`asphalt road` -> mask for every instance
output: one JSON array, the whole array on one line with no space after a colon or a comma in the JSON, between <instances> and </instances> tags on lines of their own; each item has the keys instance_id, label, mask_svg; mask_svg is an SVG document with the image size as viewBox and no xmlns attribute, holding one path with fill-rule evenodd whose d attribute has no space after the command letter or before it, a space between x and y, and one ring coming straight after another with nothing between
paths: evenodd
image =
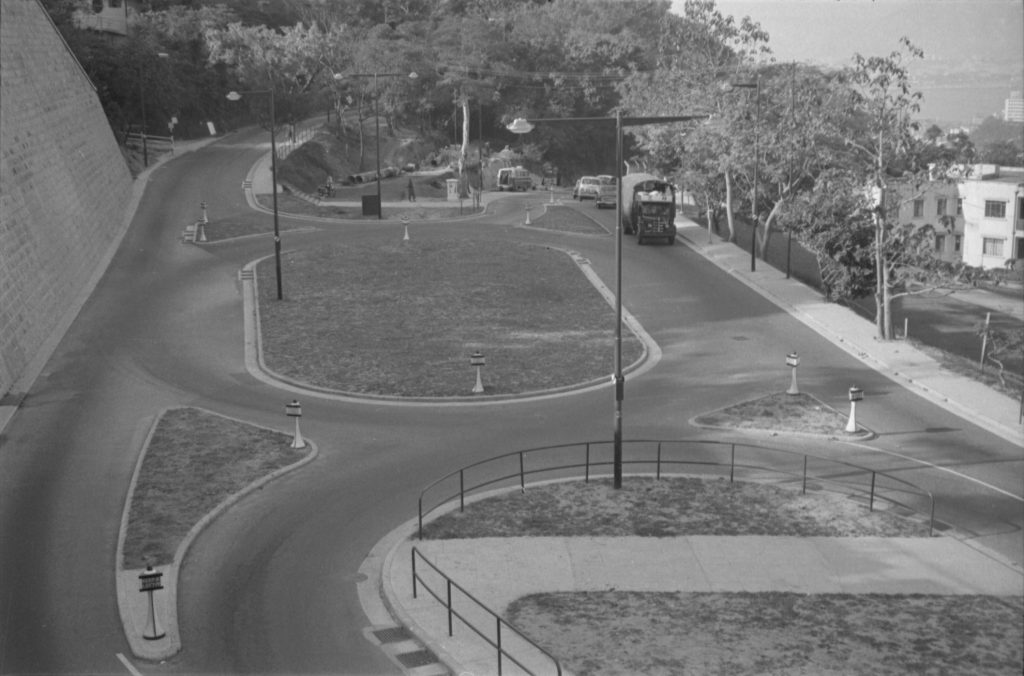
<instances>
[{"instance_id":1,"label":"asphalt road","mask_svg":"<svg viewBox=\"0 0 1024 676\"><path fill-rule=\"evenodd\" d=\"M131 474L147 428L165 407L194 406L288 431L282 405L293 396L257 381L245 371L238 268L273 251L270 237L258 237L202 248L179 243L182 226L196 219L200 200L209 203L211 220L246 210L240 180L267 146L252 132L232 136L158 169L116 258L5 431L0 461L0 673L126 674L120 655L129 655L116 610L113 574L117 532ZM359 565L379 537L415 515L419 490L433 478L479 459L516 449L612 435L613 394L610 387L555 399L494 405L409 407L303 398L303 434L318 443L320 458L241 501L200 536L185 561L179 590L183 652L165 664L136 664L143 673L396 673L395 667L362 635L367 623L354 588ZM869 393L860 416L880 437L862 446L803 440L788 445L902 473L940 493L937 517L977 533L981 541L1019 556L1020 505L983 484L1019 494L1023 469L1018 448L892 384L681 245L638 247L629 239L624 246L624 303L663 349L659 365L626 385L623 436L681 438L709 435L686 422L699 413L782 388L789 378L783 356L794 349L801 353L801 388L842 410L849 385L855 382ZM414 237L483 237L561 246L585 255L610 287L615 275L613 240L607 236L575 236L517 227L523 211L512 201L481 221L421 224ZM370 242L401 238L401 226L370 221L286 234L284 251L340 238ZM610 223L613 211L598 212L589 204L580 207Z\"/></svg>"}]
</instances>

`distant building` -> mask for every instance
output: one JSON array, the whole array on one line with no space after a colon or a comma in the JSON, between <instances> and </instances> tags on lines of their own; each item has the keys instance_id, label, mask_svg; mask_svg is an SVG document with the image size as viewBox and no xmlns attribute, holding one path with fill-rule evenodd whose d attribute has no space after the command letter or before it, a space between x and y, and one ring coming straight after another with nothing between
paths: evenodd
<instances>
[{"instance_id":1,"label":"distant building","mask_svg":"<svg viewBox=\"0 0 1024 676\"><path fill-rule=\"evenodd\" d=\"M1024 168L1014 168L991 165L975 165L969 176L957 184L962 207L964 223L964 235L962 260L969 265L987 268L1003 267L1008 261L1024 259Z\"/></svg>"},{"instance_id":2,"label":"distant building","mask_svg":"<svg viewBox=\"0 0 1024 676\"><path fill-rule=\"evenodd\" d=\"M77 12L75 17L78 27L123 35L127 35L127 0L90 0L87 4L88 8Z\"/></svg>"},{"instance_id":3,"label":"distant building","mask_svg":"<svg viewBox=\"0 0 1024 676\"><path fill-rule=\"evenodd\" d=\"M1024 100L1020 91L1011 92L1010 97L1005 100L1004 105L1004 112L1003 117L1006 122L1024 122Z\"/></svg>"},{"instance_id":4,"label":"distant building","mask_svg":"<svg viewBox=\"0 0 1024 676\"><path fill-rule=\"evenodd\" d=\"M954 182L937 180L920 187L891 186L892 198L900 201L898 221L919 226L931 225L934 229L934 251L939 258L952 262L961 261L969 265L988 269L1005 267L1011 261L1024 259L1024 168L1001 167L996 165L976 165L964 168L963 177Z\"/></svg>"}]
</instances>

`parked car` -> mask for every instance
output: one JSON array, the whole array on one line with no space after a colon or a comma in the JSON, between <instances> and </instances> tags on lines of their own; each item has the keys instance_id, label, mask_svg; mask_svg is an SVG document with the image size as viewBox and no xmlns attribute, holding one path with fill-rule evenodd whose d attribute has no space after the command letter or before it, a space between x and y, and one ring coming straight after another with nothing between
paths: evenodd
<instances>
[{"instance_id":1,"label":"parked car","mask_svg":"<svg viewBox=\"0 0 1024 676\"><path fill-rule=\"evenodd\" d=\"M596 199L599 193L600 184L597 176L584 176L579 179L574 187L572 195L574 199L584 200L585 198Z\"/></svg>"}]
</instances>

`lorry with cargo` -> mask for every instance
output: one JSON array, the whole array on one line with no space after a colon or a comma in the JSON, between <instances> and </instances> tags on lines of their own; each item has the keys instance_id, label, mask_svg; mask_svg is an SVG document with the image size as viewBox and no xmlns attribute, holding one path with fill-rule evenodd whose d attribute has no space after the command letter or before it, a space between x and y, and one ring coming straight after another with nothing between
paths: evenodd
<instances>
[{"instance_id":1,"label":"lorry with cargo","mask_svg":"<svg viewBox=\"0 0 1024 676\"><path fill-rule=\"evenodd\" d=\"M650 239L665 239L668 244L674 244L676 233L675 219L676 211L675 186L670 183L653 175L644 173L626 174L621 178L622 186L622 219L624 233L636 235L638 244L643 244Z\"/></svg>"}]
</instances>

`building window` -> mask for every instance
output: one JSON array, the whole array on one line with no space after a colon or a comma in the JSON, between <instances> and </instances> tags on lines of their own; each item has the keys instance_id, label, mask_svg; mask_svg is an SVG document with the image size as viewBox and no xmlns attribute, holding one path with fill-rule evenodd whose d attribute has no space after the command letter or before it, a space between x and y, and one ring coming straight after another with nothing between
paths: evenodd
<instances>
[{"instance_id":1,"label":"building window","mask_svg":"<svg viewBox=\"0 0 1024 676\"><path fill-rule=\"evenodd\" d=\"M1004 254L1004 240L997 238L983 238L983 255L992 256L997 256L1002 257Z\"/></svg>"},{"instance_id":2,"label":"building window","mask_svg":"<svg viewBox=\"0 0 1024 676\"><path fill-rule=\"evenodd\" d=\"M954 235L954 252L960 252L962 249L962 235Z\"/></svg>"},{"instance_id":3,"label":"building window","mask_svg":"<svg viewBox=\"0 0 1024 676\"><path fill-rule=\"evenodd\" d=\"M913 203L913 218L919 218L923 217L924 213L924 199L915 199Z\"/></svg>"},{"instance_id":4,"label":"building window","mask_svg":"<svg viewBox=\"0 0 1024 676\"><path fill-rule=\"evenodd\" d=\"M945 216L947 212L947 201L944 197L942 198L937 198L936 207L937 205L937 216Z\"/></svg>"},{"instance_id":5,"label":"building window","mask_svg":"<svg viewBox=\"0 0 1024 676\"><path fill-rule=\"evenodd\" d=\"M945 235L935 235L935 251L940 254L944 252L945 246Z\"/></svg>"},{"instance_id":6,"label":"building window","mask_svg":"<svg viewBox=\"0 0 1024 676\"><path fill-rule=\"evenodd\" d=\"M956 203L956 213L959 217L963 215L963 198L957 198Z\"/></svg>"},{"instance_id":7,"label":"building window","mask_svg":"<svg viewBox=\"0 0 1024 676\"><path fill-rule=\"evenodd\" d=\"M990 218L1005 218L1006 206L1006 202L993 200L985 200L985 217Z\"/></svg>"}]
</instances>

